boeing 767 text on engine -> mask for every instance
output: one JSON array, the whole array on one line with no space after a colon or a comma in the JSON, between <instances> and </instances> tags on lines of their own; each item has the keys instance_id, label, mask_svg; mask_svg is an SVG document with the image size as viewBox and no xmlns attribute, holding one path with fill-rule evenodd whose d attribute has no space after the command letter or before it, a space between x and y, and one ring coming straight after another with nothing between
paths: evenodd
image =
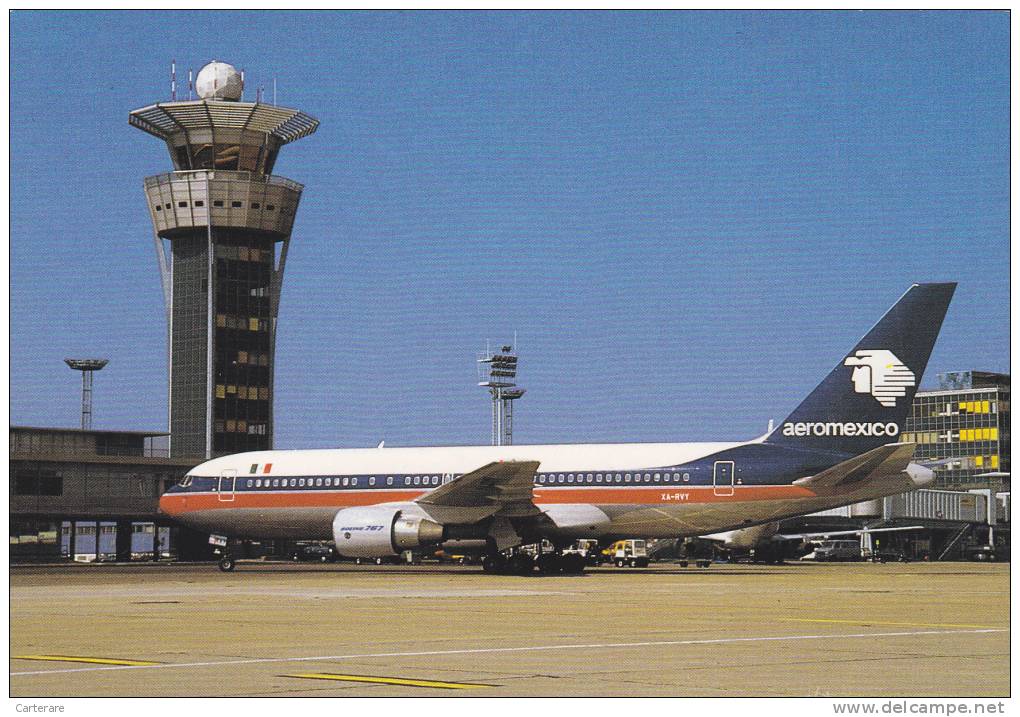
<instances>
[{"instance_id":1,"label":"boeing 767 text on engine","mask_svg":"<svg viewBox=\"0 0 1020 717\"><path fill-rule=\"evenodd\" d=\"M160 510L187 526L232 538L334 539L338 553L355 558L390 557L408 549L437 547L452 540L484 541L488 548L484 566L492 571L505 568L516 547L548 540L559 551L538 556L537 567L543 571L580 572L584 562L561 550L579 538L680 537L720 533L912 490L933 481L931 470L912 462L914 444L897 442L955 288L955 284L914 284L776 430L754 440L731 443L591 444L265 451L224 456L199 465L161 497ZM531 571L534 566L520 553L514 565ZM220 567L234 567L228 554Z\"/></svg>"}]
</instances>

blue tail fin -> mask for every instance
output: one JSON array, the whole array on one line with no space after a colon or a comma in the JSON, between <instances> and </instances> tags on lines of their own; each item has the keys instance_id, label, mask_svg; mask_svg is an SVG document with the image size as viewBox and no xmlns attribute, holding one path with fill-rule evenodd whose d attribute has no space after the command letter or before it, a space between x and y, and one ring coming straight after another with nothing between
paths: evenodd
<instances>
[{"instance_id":1,"label":"blue tail fin","mask_svg":"<svg viewBox=\"0 0 1020 717\"><path fill-rule=\"evenodd\" d=\"M956 287L956 283L914 284L853 349L767 439L767 443L801 447L814 450L855 455L898 440Z\"/></svg>"}]
</instances>

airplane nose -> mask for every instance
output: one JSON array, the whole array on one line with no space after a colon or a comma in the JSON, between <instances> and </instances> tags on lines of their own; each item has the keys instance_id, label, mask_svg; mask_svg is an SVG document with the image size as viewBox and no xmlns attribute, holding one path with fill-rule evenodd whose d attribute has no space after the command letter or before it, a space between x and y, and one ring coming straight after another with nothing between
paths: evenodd
<instances>
[{"instance_id":1,"label":"airplane nose","mask_svg":"<svg viewBox=\"0 0 1020 717\"><path fill-rule=\"evenodd\" d=\"M175 515L178 511L173 507L179 503L179 500L176 499L174 495L168 492L161 495L159 500L158 507L159 513L166 515Z\"/></svg>"},{"instance_id":2,"label":"airplane nose","mask_svg":"<svg viewBox=\"0 0 1020 717\"><path fill-rule=\"evenodd\" d=\"M931 484L935 479L935 474L933 470L915 463L910 463L907 467L907 473L917 487L922 487Z\"/></svg>"}]
</instances>

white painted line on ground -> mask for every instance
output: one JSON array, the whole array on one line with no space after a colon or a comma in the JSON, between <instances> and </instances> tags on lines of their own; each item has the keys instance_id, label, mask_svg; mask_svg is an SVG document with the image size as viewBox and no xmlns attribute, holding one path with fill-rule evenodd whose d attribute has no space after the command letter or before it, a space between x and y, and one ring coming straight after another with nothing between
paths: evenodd
<instances>
[{"instance_id":1,"label":"white painted line on ground","mask_svg":"<svg viewBox=\"0 0 1020 717\"><path fill-rule=\"evenodd\" d=\"M569 644L490 648L473 648L449 650L417 651L296 657L260 658L182 663L163 663L154 665L93 667L17 672L9 672L10 676L46 675L117 670L142 670L280 663L332 661L380 658L533 652L563 650L586 650L747 643L810 640L840 640L862 638L999 633L1010 632L1004 629L940 630L842 634L827 634L749 637L690 640L652 641L621 643Z\"/></svg>"}]
</instances>

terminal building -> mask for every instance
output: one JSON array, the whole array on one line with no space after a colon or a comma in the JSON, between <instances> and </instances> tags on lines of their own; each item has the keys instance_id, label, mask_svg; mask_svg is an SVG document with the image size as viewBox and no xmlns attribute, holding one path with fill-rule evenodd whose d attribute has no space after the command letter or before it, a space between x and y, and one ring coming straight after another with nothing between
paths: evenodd
<instances>
[{"instance_id":1,"label":"terminal building","mask_svg":"<svg viewBox=\"0 0 1020 717\"><path fill-rule=\"evenodd\" d=\"M159 495L195 465L194 461L169 458L165 432L92 430L61 428L10 427L10 560L113 559L123 560L177 556L205 557L205 536L169 524L157 513Z\"/></svg>"},{"instance_id":2,"label":"terminal building","mask_svg":"<svg viewBox=\"0 0 1020 717\"><path fill-rule=\"evenodd\" d=\"M1010 375L977 371L961 371L938 374L938 389L917 392L902 440L916 442L915 461L931 465L937 476L935 487L956 490L984 489L991 488L1000 492L1009 489L1010 453Z\"/></svg>"}]
</instances>

